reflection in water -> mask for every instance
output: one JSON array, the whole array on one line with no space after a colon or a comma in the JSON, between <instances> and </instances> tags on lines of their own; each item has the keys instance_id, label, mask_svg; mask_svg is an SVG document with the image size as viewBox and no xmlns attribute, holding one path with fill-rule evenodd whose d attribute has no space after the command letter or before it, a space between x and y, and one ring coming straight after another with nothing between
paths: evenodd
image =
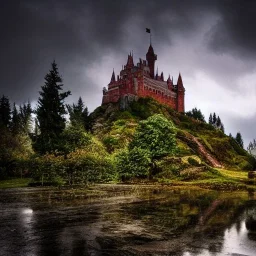
<instances>
[{"instance_id":1,"label":"reflection in water","mask_svg":"<svg viewBox=\"0 0 256 256\"><path fill-rule=\"evenodd\" d=\"M67 199L58 191L49 191L45 190L40 193L36 190L25 197L19 194L12 197L9 191L0 191L0 255L35 255L39 256L54 255L109 255L113 256L122 255L166 255L189 256L199 255L203 256L240 255L255 255L256 249L256 203L248 193L221 193L205 191L181 190L156 190L139 188L122 190L122 187L118 193L107 190L107 198L102 197L94 200L88 199ZM10 198L6 202L3 198Z\"/></svg>"}]
</instances>

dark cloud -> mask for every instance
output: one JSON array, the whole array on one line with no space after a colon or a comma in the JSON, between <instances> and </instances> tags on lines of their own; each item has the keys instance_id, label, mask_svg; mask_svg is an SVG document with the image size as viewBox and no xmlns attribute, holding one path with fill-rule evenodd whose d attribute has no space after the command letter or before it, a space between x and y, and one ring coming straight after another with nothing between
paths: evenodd
<instances>
[{"instance_id":1,"label":"dark cloud","mask_svg":"<svg viewBox=\"0 0 256 256\"><path fill-rule=\"evenodd\" d=\"M163 0L159 1L147 0L128 1L124 0L77 0L73 1L65 0L25 0L23 1L5 1L0 11L0 28L1 34L0 49L0 94L6 94L13 101L21 103L27 100L36 101L38 97L38 92L53 59L56 60L66 88L72 91L71 101L76 101L81 94L91 109L101 104L101 90L109 81L112 69L115 68L118 73L130 50L134 50L135 62L141 57L145 58L145 54L148 46L148 36L145 32L145 27L150 27L153 33L152 38L154 46L159 57L158 65L166 72L172 70L177 73L180 71L185 74L184 81L189 81L186 85L187 91L195 96L194 105L198 104L197 100L210 97L204 89L205 95L198 97L196 93L191 93L195 88L200 92L200 86L206 87L207 79L215 82L220 87L236 92L241 90L238 80L251 73L255 73L255 46L256 40L255 19L256 2L248 0L215 0L210 1L200 0ZM203 85L194 85L195 81L206 81ZM204 80L197 78L200 73L204 73Z\"/></svg>"},{"instance_id":2,"label":"dark cloud","mask_svg":"<svg viewBox=\"0 0 256 256\"><path fill-rule=\"evenodd\" d=\"M256 30L254 29L256 25L256 17L255 13L256 7L256 2L252 0L245 1L241 0L226 0L218 3L217 8L219 12L219 19L215 26L211 30L210 48L220 53L223 53L227 52L236 56L240 58L246 59L255 58L256 52L255 44L256 42Z\"/></svg>"}]
</instances>

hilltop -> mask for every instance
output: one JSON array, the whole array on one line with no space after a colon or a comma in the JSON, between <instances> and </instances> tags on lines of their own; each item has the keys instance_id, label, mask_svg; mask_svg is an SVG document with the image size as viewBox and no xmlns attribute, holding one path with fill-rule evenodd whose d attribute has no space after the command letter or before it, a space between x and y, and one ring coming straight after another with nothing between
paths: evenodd
<instances>
[{"instance_id":1,"label":"hilltop","mask_svg":"<svg viewBox=\"0 0 256 256\"><path fill-rule=\"evenodd\" d=\"M234 139L226 135L220 130L215 128L211 125L194 119L176 111L165 105L163 105L151 98L141 98L137 101L132 103L126 111L120 111L117 104L109 104L98 107L91 115L93 123L92 129L93 133L104 145L110 154L114 154L120 150L126 148L132 140L134 133L139 122L155 114L160 114L172 121L176 128L176 133L177 149L174 154L163 158L157 162L158 172L155 177L159 180L172 179L175 175L179 177L179 180L197 180L218 176L220 178L227 169L235 171L237 176L239 172L243 173L243 178L247 177L247 171L254 170L255 166L255 159L245 150L240 147ZM229 176L232 178L232 172Z\"/></svg>"}]
</instances>

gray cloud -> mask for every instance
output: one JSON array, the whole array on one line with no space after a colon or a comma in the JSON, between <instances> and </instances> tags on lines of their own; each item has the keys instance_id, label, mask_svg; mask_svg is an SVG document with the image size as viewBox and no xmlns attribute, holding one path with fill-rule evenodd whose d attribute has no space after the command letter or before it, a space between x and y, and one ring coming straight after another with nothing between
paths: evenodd
<instances>
[{"instance_id":1,"label":"gray cloud","mask_svg":"<svg viewBox=\"0 0 256 256\"><path fill-rule=\"evenodd\" d=\"M205 107L205 113L214 111L213 107L218 96L207 94L205 87L216 84L226 93L236 95L236 100L242 99L241 80L245 77L253 77L246 82L254 84L255 71L255 52L256 34L255 30L256 18L254 12L256 5L255 1L231 0L217 0L213 1L195 0L163 0L159 1L147 0L128 1L122 0L100 0L96 1L86 0L69 1L65 0L25 0L4 2L0 11L0 28L1 34L0 51L0 94L4 94L17 103L21 103L27 100L37 101L39 88L44 82L44 77L50 68L50 64L54 58L63 77L65 88L73 91L69 101L76 101L81 94L90 110L101 104L101 90L109 81L113 67L117 74L122 66L126 61L127 54L133 49L136 63L139 57L145 58L145 54L148 46L148 36L145 32L145 27L150 27L153 33L152 38L154 47L159 58L157 64L160 69L175 76L181 71L187 89L188 109L194 106ZM222 95L225 108L233 104L231 96ZM231 131L237 123L228 120L227 108L224 113ZM214 93L214 88L210 88L209 92ZM249 117L243 117L248 119L244 123L250 122ZM244 110L248 108L243 101ZM196 84L203 80L205 84ZM249 133L247 127L243 132ZM200 86L205 88L200 92ZM211 100L211 105L206 102Z\"/></svg>"}]
</instances>

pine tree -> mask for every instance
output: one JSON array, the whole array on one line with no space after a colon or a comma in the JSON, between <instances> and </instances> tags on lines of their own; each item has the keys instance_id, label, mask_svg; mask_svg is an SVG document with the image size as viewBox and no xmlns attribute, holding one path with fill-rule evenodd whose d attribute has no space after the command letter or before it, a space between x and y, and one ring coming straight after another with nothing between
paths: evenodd
<instances>
[{"instance_id":1,"label":"pine tree","mask_svg":"<svg viewBox=\"0 0 256 256\"><path fill-rule=\"evenodd\" d=\"M69 105L67 105L68 113L69 111L71 125L76 126L81 126L87 130L88 130L89 119L88 112L88 108L84 106L84 104L81 97L79 97L77 104Z\"/></svg>"},{"instance_id":2,"label":"pine tree","mask_svg":"<svg viewBox=\"0 0 256 256\"><path fill-rule=\"evenodd\" d=\"M11 120L11 109L9 101L9 99L3 95L1 99L0 100L0 127L4 127L9 128Z\"/></svg>"},{"instance_id":3,"label":"pine tree","mask_svg":"<svg viewBox=\"0 0 256 256\"><path fill-rule=\"evenodd\" d=\"M20 132L21 126L20 116L15 103L13 105L12 116L10 125L10 129L13 134L18 134Z\"/></svg>"},{"instance_id":4,"label":"pine tree","mask_svg":"<svg viewBox=\"0 0 256 256\"><path fill-rule=\"evenodd\" d=\"M221 120L219 116L218 115L216 122L216 127L219 128L220 128L222 123L221 124Z\"/></svg>"},{"instance_id":5,"label":"pine tree","mask_svg":"<svg viewBox=\"0 0 256 256\"><path fill-rule=\"evenodd\" d=\"M243 140L240 132L238 132L235 139L241 148L243 148Z\"/></svg>"},{"instance_id":6,"label":"pine tree","mask_svg":"<svg viewBox=\"0 0 256 256\"><path fill-rule=\"evenodd\" d=\"M20 106L20 111L19 115L20 115L21 128L24 133L29 134L31 131L32 117L32 113L33 111L30 103L29 102L26 104L24 104Z\"/></svg>"},{"instance_id":7,"label":"pine tree","mask_svg":"<svg viewBox=\"0 0 256 256\"><path fill-rule=\"evenodd\" d=\"M205 120L204 116L201 111L200 109L194 108L190 111L186 112L186 115L200 121L205 122Z\"/></svg>"},{"instance_id":8,"label":"pine tree","mask_svg":"<svg viewBox=\"0 0 256 256\"><path fill-rule=\"evenodd\" d=\"M213 120L212 124L215 125L216 125L217 120L215 111L213 114Z\"/></svg>"},{"instance_id":9,"label":"pine tree","mask_svg":"<svg viewBox=\"0 0 256 256\"><path fill-rule=\"evenodd\" d=\"M213 118L211 113L210 112L209 120L209 124L212 125L213 123Z\"/></svg>"},{"instance_id":10,"label":"pine tree","mask_svg":"<svg viewBox=\"0 0 256 256\"><path fill-rule=\"evenodd\" d=\"M39 135L35 144L35 149L41 153L52 152L58 149L58 144L60 137L60 135L63 131L65 127L65 116L66 112L65 108L64 99L70 95L70 91L65 92L61 92L63 84L62 83L62 79L59 74L58 70L57 65L54 61L51 65L51 70L46 74L45 79L45 84L41 88L40 96L38 100L38 105L36 111L36 113L40 131L40 135Z\"/></svg>"},{"instance_id":11,"label":"pine tree","mask_svg":"<svg viewBox=\"0 0 256 256\"><path fill-rule=\"evenodd\" d=\"M224 134L225 132L224 125L221 123L220 128L220 129Z\"/></svg>"}]
</instances>

